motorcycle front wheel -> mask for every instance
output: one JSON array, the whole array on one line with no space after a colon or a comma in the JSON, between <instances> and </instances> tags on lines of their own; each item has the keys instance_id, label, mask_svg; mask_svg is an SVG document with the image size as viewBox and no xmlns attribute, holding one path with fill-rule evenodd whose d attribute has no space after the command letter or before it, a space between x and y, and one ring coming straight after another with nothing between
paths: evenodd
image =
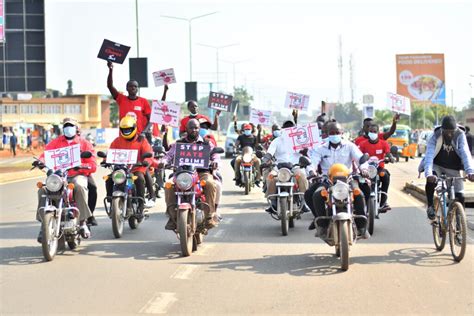
<instances>
[{"instance_id":1,"label":"motorcycle front wheel","mask_svg":"<svg viewBox=\"0 0 474 316\"><path fill-rule=\"evenodd\" d=\"M122 216L121 217L122 210L124 206L124 199L122 198L114 198L112 201L111 208L111 212L112 228L115 238L121 238L121 237L123 233L123 228L124 224Z\"/></svg>"},{"instance_id":2,"label":"motorcycle front wheel","mask_svg":"<svg viewBox=\"0 0 474 316\"><path fill-rule=\"evenodd\" d=\"M182 253L184 257L190 256L192 252L193 244L193 236L190 232L188 221L189 214L190 214L189 210L178 210L178 216L177 223L180 242Z\"/></svg>"},{"instance_id":3,"label":"motorcycle front wheel","mask_svg":"<svg viewBox=\"0 0 474 316\"><path fill-rule=\"evenodd\" d=\"M368 211L368 232L371 234L369 235L373 235L375 222L376 212L376 201L375 197L371 196L369 200Z\"/></svg>"},{"instance_id":4,"label":"motorcycle front wheel","mask_svg":"<svg viewBox=\"0 0 474 316\"><path fill-rule=\"evenodd\" d=\"M345 221L340 221L339 224L339 247L341 263L341 268L343 271L347 271L349 266L349 240L348 223Z\"/></svg>"},{"instance_id":5,"label":"motorcycle front wheel","mask_svg":"<svg viewBox=\"0 0 474 316\"><path fill-rule=\"evenodd\" d=\"M245 195L247 195L249 194L251 190L250 177L250 172L246 171L244 174L245 193Z\"/></svg>"},{"instance_id":6,"label":"motorcycle front wheel","mask_svg":"<svg viewBox=\"0 0 474 316\"><path fill-rule=\"evenodd\" d=\"M278 213L280 216L282 233L283 237L288 235L289 226L289 222L287 206L287 198L279 198L278 201L278 208L279 208Z\"/></svg>"},{"instance_id":7,"label":"motorcycle front wheel","mask_svg":"<svg viewBox=\"0 0 474 316\"><path fill-rule=\"evenodd\" d=\"M46 213L43 218L42 225L43 238L42 239L42 250L44 258L48 261L52 261L57 253L58 247L58 239L55 235L56 228L59 223L56 217L54 217L52 213Z\"/></svg>"}]
</instances>

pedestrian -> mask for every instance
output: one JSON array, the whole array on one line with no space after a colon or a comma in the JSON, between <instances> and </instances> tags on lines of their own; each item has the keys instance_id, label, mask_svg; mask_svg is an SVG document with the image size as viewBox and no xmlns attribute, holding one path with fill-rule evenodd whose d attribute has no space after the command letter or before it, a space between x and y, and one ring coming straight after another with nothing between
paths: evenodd
<instances>
[{"instance_id":1,"label":"pedestrian","mask_svg":"<svg viewBox=\"0 0 474 316\"><path fill-rule=\"evenodd\" d=\"M18 141L17 137L14 132L15 131L12 131L12 135L10 137L10 149L12 153L13 156L16 156L16 151L17 141Z\"/></svg>"},{"instance_id":2,"label":"pedestrian","mask_svg":"<svg viewBox=\"0 0 474 316\"><path fill-rule=\"evenodd\" d=\"M5 128L3 128L2 133L2 150L6 148L6 144L7 145L9 140L8 138L7 129Z\"/></svg>"},{"instance_id":3,"label":"pedestrian","mask_svg":"<svg viewBox=\"0 0 474 316\"><path fill-rule=\"evenodd\" d=\"M474 137L470 132L470 128L467 126L465 126L465 132L466 138L471 155L472 157L473 153L473 143Z\"/></svg>"},{"instance_id":4,"label":"pedestrian","mask_svg":"<svg viewBox=\"0 0 474 316\"><path fill-rule=\"evenodd\" d=\"M32 137L31 132L28 128L27 133L26 141L27 143L27 151L30 152L32 151Z\"/></svg>"}]
</instances>

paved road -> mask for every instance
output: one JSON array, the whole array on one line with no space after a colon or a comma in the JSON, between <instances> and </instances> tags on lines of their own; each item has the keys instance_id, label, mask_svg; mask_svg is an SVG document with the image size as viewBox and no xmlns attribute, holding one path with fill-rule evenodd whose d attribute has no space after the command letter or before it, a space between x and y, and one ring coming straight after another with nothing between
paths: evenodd
<instances>
[{"instance_id":1,"label":"paved road","mask_svg":"<svg viewBox=\"0 0 474 316\"><path fill-rule=\"evenodd\" d=\"M198 252L187 258L180 257L178 240L173 234L164 230L166 220L162 200L152 211L150 218L136 230L126 229L123 239L113 239L110 220L104 216L103 208L98 209L99 226L93 230L93 239L84 242L77 251L68 251L47 263L43 261L40 245L35 242L39 226L34 220L36 200L35 181L30 180L1 186L0 239L0 314L49 314L56 313L125 314L148 313L193 314L314 314L318 313L387 314L473 314L474 250L472 246L472 230L466 257L461 263L454 263L448 248L441 252L435 252L423 205L400 191L405 181L413 175L409 164L401 163L392 166L392 185L389 197L393 210L377 221L376 231L371 239L357 243L351 250L351 265L349 271L341 272L333 250L307 230L311 217L307 213L286 238L281 236L279 224L264 213L263 195L257 191L246 197L227 180L221 208L224 219L220 226L211 232ZM225 179L232 178L230 168L224 169ZM100 175L96 175L97 183L102 183ZM99 196L105 195L102 187Z\"/></svg>"}]
</instances>

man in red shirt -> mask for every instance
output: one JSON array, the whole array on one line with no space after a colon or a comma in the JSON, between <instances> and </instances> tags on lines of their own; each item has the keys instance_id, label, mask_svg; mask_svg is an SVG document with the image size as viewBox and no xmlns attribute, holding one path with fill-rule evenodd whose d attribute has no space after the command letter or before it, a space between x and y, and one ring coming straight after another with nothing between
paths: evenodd
<instances>
[{"instance_id":1,"label":"man in red shirt","mask_svg":"<svg viewBox=\"0 0 474 316\"><path fill-rule=\"evenodd\" d=\"M388 142L379 136L379 126L375 124L371 124L369 128L368 133L368 139L362 142L359 146L362 153L367 153L371 157L377 157L379 161L385 159L386 155L390 153L390 150ZM387 193L389 188L390 180L390 174L388 170L384 169L384 161L379 162L378 170L379 176L381 183L381 192ZM381 194L380 205L380 212L387 212L390 208L387 202L387 194ZM381 172L385 175L380 176Z\"/></svg>"},{"instance_id":2,"label":"man in red shirt","mask_svg":"<svg viewBox=\"0 0 474 316\"><path fill-rule=\"evenodd\" d=\"M354 140L354 142L358 147L363 141L368 140L368 136L369 128L374 122L372 118L365 118L363 122L362 135L361 135ZM396 128L396 124L400 118L400 114L396 113L393 118L392 123L390 130L384 133L383 132L379 133L378 138L386 140L395 132Z\"/></svg>"},{"instance_id":3,"label":"man in red shirt","mask_svg":"<svg viewBox=\"0 0 474 316\"><path fill-rule=\"evenodd\" d=\"M186 132L186 128L187 124L190 119L195 119L199 120L202 119L206 119L211 125L211 120L207 116L200 114L198 114L198 107L199 107L196 101L192 100L187 103L187 107L190 113L190 115L183 118L180 123L179 133L181 137ZM221 111L217 110L214 118L214 122L212 124L210 128L212 130L217 130L219 126L218 122L218 118L221 112Z\"/></svg>"},{"instance_id":4,"label":"man in red shirt","mask_svg":"<svg viewBox=\"0 0 474 316\"><path fill-rule=\"evenodd\" d=\"M75 184L73 191L73 196L79 210L79 219L81 227L81 236L85 238L90 238L90 232L85 222L92 214L88 205L87 200L88 193L87 186L88 181L86 177L90 177L96 170L96 163L95 152L92 144L88 141L80 137L77 133L79 125L76 120L66 117L63 121L63 135L59 136L46 145L45 150L51 150L80 144L80 152L88 151L92 153L91 158L81 158L81 163L83 167L88 167L88 169L68 169L68 182ZM41 222L39 208L44 206L46 197L45 187L38 190L38 205L36 219ZM40 156L38 161L34 161L33 165L42 168L45 161L43 152ZM41 243L42 239L42 231L40 231L37 241Z\"/></svg>"}]
</instances>

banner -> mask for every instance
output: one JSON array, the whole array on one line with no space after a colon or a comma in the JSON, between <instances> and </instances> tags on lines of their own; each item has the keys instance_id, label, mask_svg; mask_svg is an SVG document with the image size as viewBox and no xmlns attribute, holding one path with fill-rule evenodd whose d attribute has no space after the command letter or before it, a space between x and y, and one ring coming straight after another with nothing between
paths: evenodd
<instances>
[{"instance_id":1,"label":"banner","mask_svg":"<svg viewBox=\"0 0 474 316\"><path fill-rule=\"evenodd\" d=\"M138 150L116 149L109 149L107 152L106 163L113 164L122 164L126 165L133 164L137 163Z\"/></svg>"},{"instance_id":2,"label":"banner","mask_svg":"<svg viewBox=\"0 0 474 316\"><path fill-rule=\"evenodd\" d=\"M174 166L176 167L185 165L189 166L193 166L196 168L200 168L205 169L209 168L210 154L210 145L206 144L184 143L176 142L176 149L174 157Z\"/></svg>"},{"instance_id":3,"label":"banner","mask_svg":"<svg viewBox=\"0 0 474 316\"><path fill-rule=\"evenodd\" d=\"M294 152L298 152L303 149L308 148L312 148L316 145L320 143L319 129L316 123L309 123L302 125L284 129L281 137L285 138L284 144L289 144Z\"/></svg>"},{"instance_id":4,"label":"banner","mask_svg":"<svg viewBox=\"0 0 474 316\"><path fill-rule=\"evenodd\" d=\"M208 107L212 109L229 112L231 107L233 96L232 98L232 95L221 94L223 93L210 92L208 104Z\"/></svg>"},{"instance_id":5,"label":"banner","mask_svg":"<svg viewBox=\"0 0 474 316\"><path fill-rule=\"evenodd\" d=\"M271 119L272 111L259 110L257 109L251 108L249 113L250 117L249 121L256 126L258 125L267 126L271 126Z\"/></svg>"},{"instance_id":6,"label":"banner","mask_svg":"<svg viewBox=\"0 0 474 316\"><path fill-rule=\"evenodd\" d=\"M300 94L291 92L287 92L285 103L285 107L288 108L292 108L304 111L308 109L309 101L309 95Z\"/></svg>"},{"instance_id":7,"label":"banner","mask_svg":"<svg viewBox=\"0 0 474 316\"><path fill-rule=\"evenodd\" d=\"M387 95L387 105L388 109L394 112L411 116L411 112L410 99L401 95L396 94L388 92Z\"/></svg>"},{"instance_id":8,"label":"banner","mask_svg":"<svg viewBox=\"0 0 474 316\"><path fill-rule=\"evenodd\" d=\"M445 105L445 81L444 54L406 54L402 55L396 55L397 89L397 94L407 97L413 101L429 101L434 104L438 104Z\"/></svg>"},{"instance_id":9,"label":"banner","mask_svg":"<svg viewBox=\"0 0 474 316\"><path fill-rule=\"evenodd\" d=\"M82 165L81 164L80 151L80 146L81 145L77 144L72 146L68 146L52 150L45 150L44 154L45 160L45 165L50 169L55 171L61 169L67 169Z\"/></svg>"},{"instance_id":10,"label":"banner","mask_svg":"<svg viewBox=\"0 0 474 316\"><path fill-rule=\"evenodd\" d=\"M154 72L153 73L153 77L155 85L155 87L176 83L176 79L173 67L169 69L162 70Z\"/></svg>"},{"instance_id":11,"label":"banner","mask_svg":"<svg viewBox=\"0 0 474 316\"><path fill-rule=\"evenodd\" d=\"M106 39L104 39L104 40L97 57L105 60L121 64L123 64L124 60L125 60L130 48L129 46L122 45Z\"/></svg>"},{"instance_id":12,"label":"banner","mask_svg":"<svg viewBox=\"0 0 474 316\"><path fill-rule=\"evenodd\" d=\"M150 122L175 127L179 127L179 122L181 107L174 102L162 101L153 100L152 105L152 110L150 118Z\"/></svg>"}]
</instances>

